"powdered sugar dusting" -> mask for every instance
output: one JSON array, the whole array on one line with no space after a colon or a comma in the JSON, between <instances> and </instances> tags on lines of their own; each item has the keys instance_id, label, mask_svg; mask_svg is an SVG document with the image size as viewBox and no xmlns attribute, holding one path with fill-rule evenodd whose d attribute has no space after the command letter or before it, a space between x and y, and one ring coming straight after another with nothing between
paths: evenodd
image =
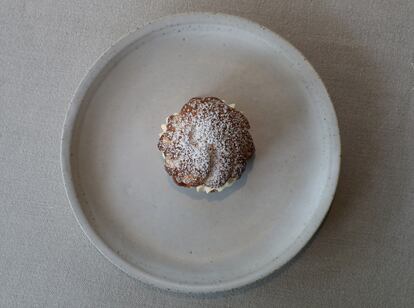
<instances>
[{"instance_id":1,"label":"powdered sugar dusting","mask_svg":"<svg viewBox=\"0 0 414 308\"><path fill-rule=\"evenodd\" d=\"M177 184L189 187L204 185L216 189L222 186L231 178L239 179L246 166L247 160L254 154L254 145L249 130L250 126L245 116L240 112L226 104L218 98L210 97L194 98L184 105L179 114L175 114L168 117L166 131L161 135L158 146L165 157L165 166L168 173L173 177Z\"/></svg>"}]
</instances>

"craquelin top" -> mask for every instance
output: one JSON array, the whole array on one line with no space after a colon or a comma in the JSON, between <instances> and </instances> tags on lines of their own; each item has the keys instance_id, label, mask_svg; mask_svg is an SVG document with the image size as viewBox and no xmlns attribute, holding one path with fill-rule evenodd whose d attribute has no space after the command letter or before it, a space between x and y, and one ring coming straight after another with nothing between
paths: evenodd
<instances>
[{"instance_id":1,"label":"craquelin top","mask_svg":"<svg viewBox=\"0 0 414 308\"><path fill-rule=\"evenodd\" d=\"M179 113L168 117L165 132L161 134L158 145L159 150L164 154L165 162L165 169L178 185L189 187L195 187L203 185L216 189L222 186L230 179L239 179L245 168L248 160L254 153L255 149L252 138L249 132L250 125L245 116L216 97L206 97L202 98L196 97L184 105Z\"/></svg>"}]
</instances>

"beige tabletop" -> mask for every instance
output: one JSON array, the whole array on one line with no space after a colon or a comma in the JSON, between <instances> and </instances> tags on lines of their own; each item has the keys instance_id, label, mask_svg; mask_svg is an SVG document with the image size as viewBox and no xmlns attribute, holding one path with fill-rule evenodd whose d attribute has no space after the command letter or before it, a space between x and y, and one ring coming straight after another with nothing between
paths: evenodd
<instances>
[{"instance_id":1,"label":"beige tabletop","mask_svg":"<svg viewBox=\"0 0 414 308\"><path fill-rule=\"evenodd\" d=\"M74 1L53 0L31 1L0 0L0 303L0 307L51 306L78 307L387 307L414 307L414 4L413 0L389 1L375 0L329 1L309 0L287 1L216 1L210 0L122 1L118 0ZM61 174L59 152L61 128L70 99L80 81L100 54L122 36L148 21L161 16L188 11L214 11L247 17L268 27L286 38L305 54L321 76L332 98L338 117L342 140L342 169L337 193L331 209L323 225L305 249L284 268L265 279L247 287L222 294L191 296L166 292L149 287L131 278L116 268L97 252L78 226L65 195Z\"/></svg>"}]
</instances>

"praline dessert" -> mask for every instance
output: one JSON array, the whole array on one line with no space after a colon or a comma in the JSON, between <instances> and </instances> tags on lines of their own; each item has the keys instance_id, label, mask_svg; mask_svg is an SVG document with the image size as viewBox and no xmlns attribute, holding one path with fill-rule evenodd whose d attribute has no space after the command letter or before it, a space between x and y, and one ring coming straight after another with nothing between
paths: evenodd
<instances>
[{"instance_id":1,"label":"praline dessert","mask_svg":"<svg viewBox=\"0 0 414 308\"><path fill-rule=\"evenodd\" d=\"M232 185L242 174L246 167L248 159L253 156L255 149L252 138L249 132L250 126L248 121L244 114L235 109L235 105L228 105L220 99L215 97L196 97L191 99L181 108L180 112L169 116L161 127L163 131L160 135L158 148L162 153L164 160L164 165L167 172L173 179L176 184L187 187L195 187L197 191L212 192L220 191Z\"/></svg>"}]
</instances>

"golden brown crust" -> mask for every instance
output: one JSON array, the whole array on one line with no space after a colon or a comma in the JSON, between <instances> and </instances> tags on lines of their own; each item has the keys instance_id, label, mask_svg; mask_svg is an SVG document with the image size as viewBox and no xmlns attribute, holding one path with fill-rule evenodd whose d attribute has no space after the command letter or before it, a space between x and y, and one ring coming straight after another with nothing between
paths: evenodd
<instances>
[{"instance_id":1,"label":"golden brown crust","mask_svg":"<svg viewBox=\"0 0 414 308\"><path fill-rule=\"evenodd\" d=\"M188 187L203 185L216 189L222 186L231 178L239 179L245 168L248 160L253 154L255 150L252 138L248 130L250 126L246 117L240 112L229 106L219 99L214 97L197 97L192 99L182 107L179 114L168 116L166 130L160 137L158 147L165 157L165 169L178 185Z\"/></svg>"}]
</instances>

